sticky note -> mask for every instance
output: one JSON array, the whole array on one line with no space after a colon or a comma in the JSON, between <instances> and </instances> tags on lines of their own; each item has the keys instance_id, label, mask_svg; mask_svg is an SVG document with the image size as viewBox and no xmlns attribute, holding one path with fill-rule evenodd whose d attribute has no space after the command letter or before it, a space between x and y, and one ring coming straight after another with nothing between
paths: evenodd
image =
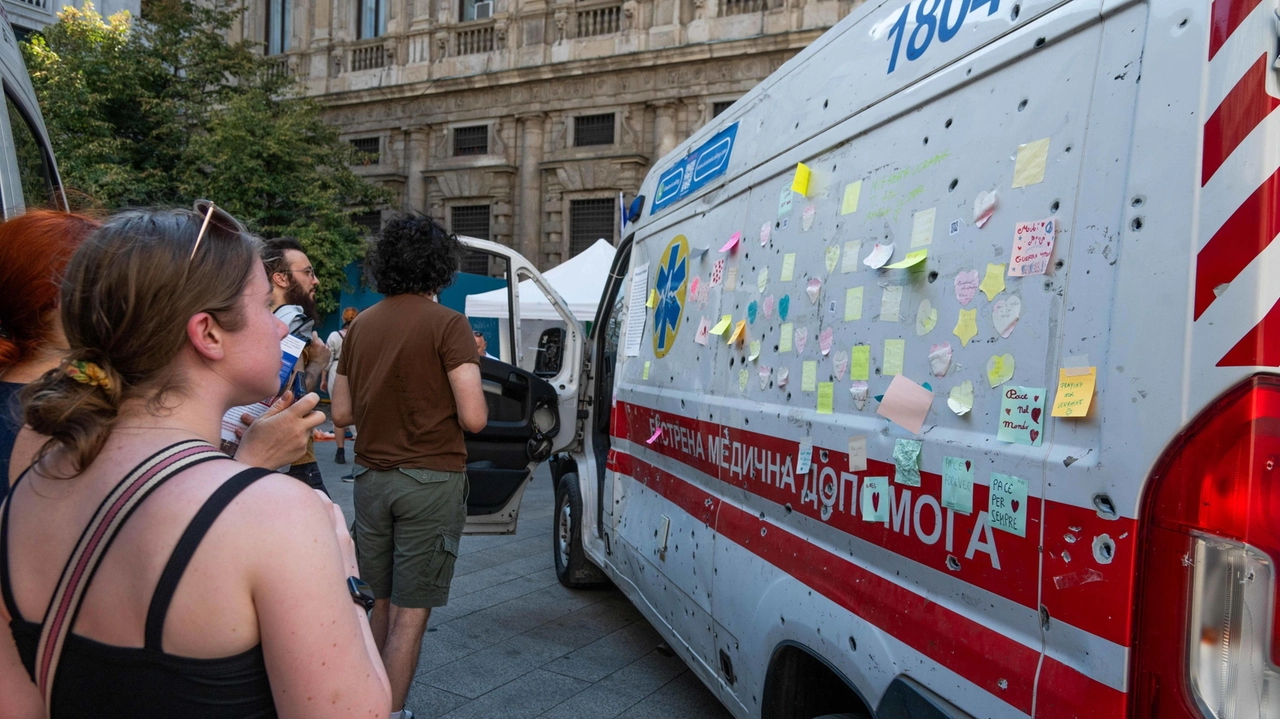
<instances>
[{"instance_id":1,"label":"sticky note","mask_svg":"<svg viewBox=\"0 0 1280 719\"><path fill-rule=\"evenodd\" d=\"M782 218L791 212L792 208L794 193L790 187L785 187L780 190L778 209L778 217Z\"/></svg>"},{"instance_id":2,"label":"sticky note","mask_svg":"<svg viewBox=\"0 0 1280 719\"><path fill-rule=\"evenodd\" d=\"M896 469L894 480L900 484L917 487L921 486L919 460L922 444L920 440L902 439L897 439L893 455Z\"/></svg>"},{"instance_id":3,"label":"sticky note","mask_svg":"<svg viewBox=\"0 0 1280 719\"><path fill-rule=\"evenodd\" d=\"M735 232L729 239L720 249L720 253L728 252L738 245L741 238L741 232Z\"/></svg>"},{"instance_id":4,"label":"sticky note","mask_svg":"<svg viewBox=\"0 0 1280 719\"><path fill-rule=\"evenodd\" d=\"M958 302L963 306L967 306L974 298L979 288L979 279L977 270L963 270L958 272L954 280L955 294Z\"/></svg>"},{"instance_id":5,"label":"sticky note","mask_svg":"<svg viewBox=\"0 0 1280 719\"><path fill-rule=\"evenodd\" d=\"M810 230L816 215L816 207L811 204L806 206L802 212L802 230L806 232Z\"/></svg>"},{"instance_id":6,"label":"sticky note","mask_svg":"<svg viewBox=\"0 0 1280 719\"><path fill-rule=\"evenodd\" d=\"M942 506L966 514L972 514L973 476L973 461L962 458L943 456L943 467Z\"/></svg>"},{"instance_id":7,"label":"sticky note","mask_svg":"<svg viewBox=\"0 0 1280 719\"><path fill-rule=\"evenodd\" d=\"M809 188L811 173L810 168L803 163L798 163L795 172L791 186L791 190L803 196L807 196Z\"/></svg>"},{"instance_id":8,"label":"sticky note","mask_svg":"<svg viewBox=\"0 0 1280 719\"><path fill-rule=\"evenodd\" d=\"M757 288L760 293L763 294L767 286L769 277L768 267L764 267L758 275Z\"/></svg>"},{"instance_id":9,"label":"sticky note","mask_svg":"<svg viewBox=\"0 0 1280 719\"><path fill-rule=\"evenodd\" d=\"M891 285L884 287L882 294L880 315L879 317L880 321L892 322L896 322L900 321L900 311L903 289L901 286Z\"/></svg>"},{"instance_id":10,"label":"sticky note","mask_svg":"<svg viewBox=\"0 0 1280 719\"><path fill-rule=\"evenodd\" d=\"M710 333L716 335L723 335L725 331L727 331L732 322L732 315L723 315L719 322L710 330Z\"/></svg>"},{"instance_id":11,"label":"sticky note","mask_svg":"<svg viewBox=\"0 0 1280 719\"><path fill-rule=\"evenodd\" d=\"M1022 300L1016 295L1010 295L997 300L992 304L991 315L993 324L998 334L1004 338L1008 338L1016 325L1020 316Z\"/></svg>"},{"instance_id":12,"label":"sticky note","mask_svg":"<svg viewBox=\"0 0 1280 719\"><path fill-rule=\"evenodd\" d=\"M889 522L889 490L887 477L867 477L863 480L861 496L861 516L864 521L885 523Z\"/></svg>"},{"instance_id":13,"label":"sticky note","mask_svg":"<svg viewBox=\"0 0 1280 719\"><path fill-rule=\"evenodd\" d=\"M819 335L819 345L821 353L824 356L828 355L831 350L833 342L833 329L830 327L825 327Z\"/></svg>"},{"instance_id":14,"label":"sticky note","mask_svg":"<svg viewBox=\"0 0 1280 719\"><path fill-rule=\"evenodd\" d=\"M710 323L706 317L702 317L697 330L694 335L694 341L701 345L706 346L708 342L708 337L710 333Z\"/></svg>"},{"instance_id":15,"label":"sticky note","mask_svg":"<svg viewBox=\"0 0 1280 719\"><path fill-rule=\"evenodd\" d=\"M652 309L656 307L658 302L658 294L656 289L651 289L645 306Z\"/></svg>"},{"instance_id":16,"label":"sticky note","mask_svg":"<svg viewBox=\"0 0 1280 719\"><path fill-rule=\"evenodd\" d=\"M817 414L832 414L833 410L834 383L830 382L818 383L817 408Z\"/></svg>"},{"instance_id":17,"label":"sticky note","mask_svg":"<svg viewBox=\"0 0 1280 719\"><path fill-rule=\"evenodd\" d=\"M1080 370L1066 369L1059 369L1059 382L1052 411L1052 416L1059 417L1082 417L1087 416L1096 383L1096 367L1088 367L1087 372L1081 373Z\"/></svg>"},{"instance_id":18,"label":"sticky note","mask_svg":"<svg viewBox=\"0 0 1280 719\"><path fill-rule=\"evenodd\" d=\"M803 353L805 349L808 334L807 327L802 326L794 331L794 343L797 353Z\"/></svg>"},{"instance_id":19,"label":"sticky note","mask_svg":"<svg viewBox=\"0 0 1280 719\"><path fill-rule=\"evenodd\" d=\"M762 224L759 235L760 243L762 247L768 245L771 235L772 225L769 221Z\"/></svg>"},{"instance_id":20,"label":"sticky note","mask_svg":"<svg viewBox=\"0 0 1280 719\"><path fill-rule=\"evenodd\" d=\"M813 445L811 439L807 438L800 443L798 450L795 471L797 475L807 474L811 467Z\"/></svg>"},{"instance_id":21,"label":"sticky note","mask_svg":"<svg viewBox=\"0 0 1280 719\"><path fill-rule=\"evenodd\" d=\"M716 287L722 285L725 265L725 259L721 258L714 263L711 275L710 284L711 287Z\"/></svg>"},{"instance_id":22,"label":"sticky note","mask_svg":"<svg viewBox=\"0 0 1280 719\"><path fill-rule=\"evenodd\" d=\"M993 472L991 478L988 513L991 527L1022 537L1026 537L1026 527L1028 482L1022 478Z\"/></svg>"},{"instance_id":23,"label":"sticky note","mask_svg":"<svg viewBox=\"0 0 1280 719\"><path fill-rule=\"evenodd\" d=\"M1015 359L1012 354L992 355L986 365L987 376L991 387L996 387L1012 379L1016 366Z\"/></svg>"},{"instance_id":24,"label":"sticky note","mask_svg":"<svg viewBox=\"0 0 1280 719\"><path fill-rule=\"evenodd\" d=\"M861 320L862 316L863 292L863 287L859 286L846 289L844 319L846 321L852 321Z\"/></svg>"},{"instance_id":25,"label":"sticky note","mask_svg":"<svg viewBox=\"0 0 1280 719\"><path fill-rule=\"evenodd\" d=\"M868 395L868 383L865 381L852 381L849 391L851 397L857 410L863 410L867 401Z\"/></svg>"},{"instance_id":26,"label":"sticky note","mask_svg":"<svg viewBox=\"0 0 1280 719\"><path fill-rule=\"evenodd\" d=\"M867 466L866 436L853 436L848 439L848 451L849 471L854 472L865 471Z\"/></svg>"},{"instance_id":27,"label":"sticky note","mask_svg":"<svg viewBox=\"0 0 1280 719\"><path fill-rule=\"evenodd\" d=\"M724 283L727 291L736 291L738 274L738 269L735 265L734 267L729 267L725 273L725 278Z\"/></svg>"},{"instance_id":28,"label":"sticky note","mask_svg":"<svg viewBox=\"0 0 1280 719\"><path fill-rule=\"evenodd\" d=\"M929 360L931 371L936 377L940 378L945 377L951 364L953 354L953 350L949 342L943 342L938 344L934 344L930 346Z\"/></svg>"},{"instance_id":29,"label":"sticky note","mask_svg":"<svg viewBox=\"0 0 1280 719\"><path fill-rule=\"evenodd\" d=\"M779 301L778 299L777 307L780 319L785 322L788 318L790 302L789 295L784 295Z\"/></svg>"},{"instance_id":30,"label":"sticky note","mask_svg":"<svg viewBox=\"0 0 1280 719\"><path fill-rule=\"evenodd\" d=\"M869 379L870 367L870 345L854 345L850 357L850 379L865 381Z\"/></svg>"},{"instance_id":31,"label":"sticky note","mask_svg":"<svg viewBox=\"0 0 1280 719\"><path fill-rule=\"evenodd\" d=\"M925 210L914 213L912 225L911 247L920 247L932 244L936 217L936 207Z\"/></svg>"},{"instance_id":32,"label":"sticky note","mask_svg":"<svg viewBox=\"0 0 1280 719\"><path fill-rule=\"evenodd\" d=\"M647 381L649 377L650 365L650 361L645 361L643 368L643 372L642 379Z\"/></svg>"},{"instance_id":33,"label":"sticky note","mask_svg":"<svg viewBox=\"0 0 1280 719\"><path fill-rule=\"evenodd\" d=\"M739 373L739 391L744 392L746 388L748 381L749 377L749 373L747 369L741 369Z\"/></svg>"},{"instance_id":34,"label":"sticky note","mask_svg":"<svg viewBox=\"0 0 1280 719\"><path fill-rule=\"evenodd\" d=\"M998 294L1005 289L1005 283L1004 274L1006 265L1002 264L988 264L986 274L979 287L990 301Z\"/></svg>"},{"instance_id":35,"label":"sticky note","mask_svg":"<svg viewBox=\"0 0 1280 719\"><path fill-rule=\"evenodd\" d=\"M807 392L816 390L817 362L812 360L802 362L802 381L801 390Z\"/></svg>"},{"instance_id":36,"label":"sticky note","mask_svg":"<svg viewBox=\"0 0 1280 719\"><path fill-rule=\"evenodd\" d=\"M877 413L911 432L919 434L933 400L933 393L903 375L895 375L877 409Z\"/></svg>"},{"instance_id":37,"label":"sticky note","mask_svg":"<svg viewBox=\"0 0 1280 719\"><path fill-rule=\"evenodd\" d=\"M976 322L977 308L970 310L960 309L958 320L953 330L953 334L959 338L963 346L967 346L967 344L977 333L977 326Z\"/></svg>"},{"instance_id":38,"label":"sticky note","mask_svg":"<svg viewBox=\"0 0 1280 719\"><path fill-rule=\"evenodd\" d=\"M690 279L688 289L689 296L693 297L697 296L700 284L700 276L696 275Z\"/></svg>"},{"instance_id":39,"label":"sticky note","mask_svg":"<svg viewBox=\"0 0 1280 719\"><path fill-rule=\"evenodd\" d=\"M859 270L859 264L858 259L862 243L859 241L844 242L841 266L841 273L851 273Z\"/></svg>"},{"instance_id":40,"label":"sticky note","mask_svg":"<svg viewBox=\"0 0 1280 719\"><path fill-rule=\"evenodd\" d=\"M923 248L923 250L913 251L901 260L893 264L885 265L885 269L900 269L909 268L922 262L926 259L928 250Z\"/></svg>"},{"instance_id":41,"label":"sticky note","mask_svg":"<svg viewBox=\"0 0 1280 719\"><path fill-rule=\"evenodd\" d=\"M753 300L748 304L747 311L749 323L754 324L757 318L759 310L757 302Z\"/></svg>"},{"instance_id":42,"label":"sticky note","mask_svg":"<svg viewBox=\"0 0 1280 719\"><path fill-rule=\"evenodd\" d=\"M745 338L746 320L739 320L728 340L728 344L735 344Z\"/></svg>"},{"instance_id":43,"label":"sticky note","mask_svg":"<svg viewBox=\"0 0 1280 719\"><path fill-rule=\"evenodd\" d=\"M780 330L781 335L779 343L779 352L790 352L792 349L793 327L793 323L782 323Z\"/></svg>"},{"instance_id":44,"label":"sticky note","mask_svg":"<svg viewBox=\"0 0 1280 719\"><path fill-rule=\"evenodd\" d=\"M654 432L648 440L646 440L646 444L651 445L655 443L661 436L663 432L662 428L659 426Z\"/></svg>"},{"instance_id":45,"label":"sticky note","mask_svg":"<svg viewBox=\"0 0 1280 719\"><path fill-rule=\"evenodd\" d=\"M927 334L936 326L937 320L937 309L933 307L928 299L923 299L918 307L916 323L916 331L917 335L922 336Z\"/></svg>"},{"instance_id":46,"label":"sticky note","mask_svg":"<svg viewBox=\"0 0 1280 719\"><path fill-rule=\"evenodd\" d=\"M857 211L862 183L863 181L859 180L852 183L846 184L844 188L841 210L841 216L853 213Z\"/></svg>"},{"instance_id":47,"label":"sticky note","mask_svg":"<svg viewBox=\"0 0 1280 719\"><path fill-rule=\"evenodd\" d=\"M812 305L817 303L821 290L822 283L820 279L816 278L812 278L807 282L806 292L811 301Z\"/></svg>"},{"instance_id":48,"label":"sticky note","mask_svg":"<svg viewBox=\"0 0 1280 719\"><path fill-rule=\"evenodd\" d=\"M997 440L1031 446L1040 446L1043 439L1043 408L1047 389L1016 386L1009 386L1003 391Z\"/></svg>"},{"instance_id":49,"label":"sticky note","mask_svg":"<svg viewBox=\"0 0 1280 719\"><path fill-rule=\"evenodd\" d=\"M843 379L848 368L849 364L849 357L847 352L840 350L833 355L833 379L838 380Z\"/></svg>"},{"instance_id":50,"label":"sticky note","mask_svg":"<svg viewBox=\"0 0 1280 719\"><path fill-rule=\"evenodd\" d=\"M956 415L961 416L969 412L972 408L974 401L974 389L971 381L966 380L950 390L948 401L948 406Z\"/></svg>"},{"instance_id":51,"label":"sticky note","mask_svg":"<svg viewBox=\"0 0 1280 719\"><path fill-rule=\"evenodd\" d=\"M882 370L882 374L886 376L898 375L902 373L905 350L905 340L897 339L886 339L884 343L884 350Z\"/></svg>"},{"instance_id":52,"label":"sticky note","mask_svg":"<svg viewBox=\"0 0 1280 719\"><path fill-rule=\"evenodd\" d=\"M884 244L876 243L873 248L872 252L862 261L865 265L873 269L879 269L885 265L892 256L894 249L894 243Z\"/></svg>"},{"instance_id":53,"label":"sticky note","mask_svg":"<svg viewBox=\"0 0 1280 719\"><path fill-rule=\"evenodd\" d=\"M831 273L835 268L839 261L840 253L840 244L833 244L826 249L825 254L825 265L828 273Z\"/></svg>"},{"instance_id":54,"label":"sticky note","mask_svg":"<svg viewBox=\"0 0 1280 719\"><path fill-rule=\"evenodd\" d=\"M785 367L780 367L778 371L778 376L777 383L780 388L786 386L789 380L789 369Z\"/></svg>"},{"instance_id":55,"label":"sticky note","mask_svg":"<svg viewBox=\"0 0 1280 719\"><path fill-rule=\"evenodd\" d=\"M758 372L761 390L764 390L768 388L769 381L771 373L771 367L761 365L759 368Z\"/></svg>"},{"instance_id":56,"label":"sticky note","mask_svg":"<svg viewBox=\"0 0 1280 719\"><path fill-rule=\"evenodd\" d=\"M1033 222L1020 222L1015 225L1015 232L1008 272L1009 276L1024 276L1044 274L1051 258L1056 234L1056 219L1050 218Z\"/></svg>"},{"instance_id":57,"label":"sticky note","mask_svg":"<svg viewBox=\"0 0 1280 719\"><path fill-rule=\"evenodd\" d=\"M780 278L781 281L791 281L793 278L796 259L796 253L788 253L784 255Z\"/></svg>"},{"instance_id":58,"label":"sticky note","mask_svg":"<svg viewBox=\"0 0 1280 719\"><path fill-rule=\"evenodd\" d=\"M1043 181L1046 167L1047 157L1051 138L1045 138L1021 145L1017 149L1012 187L1017 188L1037 184Z\"/></svg>"},{"instance_id":59,"label":"sticky note","mask_svg":"<svg viewBox=\"0 0 1280 719\"><path fill-rule=\"evenodd\" d=\"M749 351L749 355L748 359L751 361L755 361L760 355L762 342L759 340L754 340L750 342Z\"/></svg>"}]
</instances>

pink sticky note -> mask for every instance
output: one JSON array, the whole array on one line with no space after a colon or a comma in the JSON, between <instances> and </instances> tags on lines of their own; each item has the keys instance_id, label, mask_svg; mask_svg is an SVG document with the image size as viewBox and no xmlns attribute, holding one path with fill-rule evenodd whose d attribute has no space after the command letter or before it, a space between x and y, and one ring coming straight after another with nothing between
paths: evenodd
<instances>
[{"instance_id":1,"label":"pink sticky note","mask_svg":"<svg viewBox=\"0 0 1280 719\"><path fill-rule=\"evenodd\" d=\"M968 306L975 296L979 288L979 275L977 269L973 270L963 271L958 272L954 281L956 298L962 306Z\"/></svg>"},{"instance_id":2,"label":"pink sticky note","mask_svg":"<svg viewBox=\"0 0 1280 719\"><path fill-rule=\"evenodd\" d=\"M720 252L726 252L732 250L739 242L741 238L741 232L735 232L727 242L721 247Z\"/></svg>"},{"instance_id":3,"label":"pink sticky note","mask_svg":"<svg viewBox=\"0 0 1280 719\"><path fill-rule=\"evenodd\" d=\"M719 287L723 279L725 260L722 258L717 260L713 266L710 283L711 287Z\"/></svg>"},{"instance_id":4,"label":"pink sticky note","mask_svg":"<svg viewBox=\"0 0 1280 719\"><path fill-rule=\"evenodd\" d=\"M1019 222L1015 227L1015 235L1008 272L1009 276L1022 276L1044 274L1051 258L1056 234L1056 220L1051 218L1034 222Z\"/></svg>"},{"instance_id":5,"label":"pink sticky note","mask_svg":"<svg viewBox=\"0 0 1280 719\"><path fill-rule=\"evenodd\" d=\"M806 327L800 327L795 330L793 336L797 354L803 354L807 342L808 333Z\"/></svg>"},{"instance_id":6,"label":"pink sticky note","mask_svg":"<svg viewBox=\"0 0 1280 719\"><path fill-rule=\"evenodd\" d=\"M760 232L760 242L761 246L766 246L769 242L771 235L771 224L767 222L762 225Z\"/></svg>"},{"instance_id":7,"label":"pink sticky note","mask_svg":"<svg viewBox=\"0 0 1280 719\"><path fill-rule=\"evenodd\" d=\"M819 337L820 349L823 356L829 355L833 342L833 331L831 327L827 327L820 333Z\"/></svg>"},{"instance_id":8,"label":"pink sticky note","mask_svg":"<svg viewBox=\"0 0 1280 719\"><path fill-rule=\"evenodd\" d=\"M650 445L654 444L655 441L659 439L663 432L661 427L658 427L650 438L646 440L646 444Z\"/></svg>"},{"instance_id":9,"label":"pink sticky note","mask_svg":"<svg viewBox=\"0 0 1280 719\"><path fill-rule=\"evenodd\" d=\"M697 296L698 291L700 283L700 276L694 276L690 281L688 290L689 294L695 297Z\"/></svg>"},{"instance_id":10,"label":"pink sticky note","mask_svg":"<svg viewBox=\"0 0 1280 719\"><path fill-rule=\"evenodd\" d=\"M766 297L763 304L763 312L766 319L770 319L772 316L775 302L774 301L774 297L771 295Z\"/></svg>"},{"instance_id":11,"label":"pink sticky note","mask_svg":"<svg viewBox=\"0 0 1280 719\"><path fill-rule=\"evenodd\" d=\"M912 432L918 434L921 430L934 397L934 393L900 374L895 375L878 408L876 413Z\"/></svg>"}]
</instances>

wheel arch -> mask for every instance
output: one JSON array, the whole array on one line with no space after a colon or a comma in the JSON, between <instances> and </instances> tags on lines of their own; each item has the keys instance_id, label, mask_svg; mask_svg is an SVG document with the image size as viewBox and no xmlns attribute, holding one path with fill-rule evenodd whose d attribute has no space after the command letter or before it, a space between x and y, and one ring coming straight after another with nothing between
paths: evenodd
<instances>
[{"instance_id":1,"label":"wheel arch","mask_svg":"<svg viewBox=\"0 0 1280 719\"><path fill-rule=\"evenodd\" d=\"M800 643L788 640L779 643L771 654L762 695L762 719L807 719L828 714L849 713L870 719L873 715L868 701L844 674L818 653Z\"/></svg>"}]
</instances>

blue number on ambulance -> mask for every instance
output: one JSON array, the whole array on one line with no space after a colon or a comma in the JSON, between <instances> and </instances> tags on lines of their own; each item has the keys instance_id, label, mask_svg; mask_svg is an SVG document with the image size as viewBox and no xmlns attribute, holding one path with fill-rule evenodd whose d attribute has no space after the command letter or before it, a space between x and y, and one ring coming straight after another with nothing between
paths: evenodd
<instances>
[{"instance_id":1,"label":"blue number on ambulance","mask_svg":"<svg viewBox=\"0 0 1280 719\"><path fill-rule=\"evenodd\" d=\"M915 15L916 24L909 37L905 51L907 61L913 61L923 56L936 35L940 42L947 42L955 37L969 12L975 12L984 5L988 7L988 17L998 10L1000 0L954 0L959 9L957 17L951 22L953 0L918 0ZM904 6L889 33L889 39L894 41L887 72L892 73L895 69L906 31L911 2Z\"/></svg>"}]
</instances>

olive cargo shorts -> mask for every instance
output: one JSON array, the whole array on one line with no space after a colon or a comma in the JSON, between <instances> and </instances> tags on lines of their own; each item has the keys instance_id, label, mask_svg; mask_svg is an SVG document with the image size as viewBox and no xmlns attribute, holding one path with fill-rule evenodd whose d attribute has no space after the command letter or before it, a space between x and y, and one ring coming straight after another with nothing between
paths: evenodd
<instances>
[{"instance_id":1,"label":"olive cargo shorts","mask_svg":"<svg viewBox=\"0 0 1280 719\"><path fill-rule=\"evenodd\" d=\"M469 488L466 473L407 468L385 471L357 467L354 491L355 525L358 564L362 578L370 585L376 599L390 598L392 604L406 608L431 608L447 604L460 538L466 519L466 499Z\"/></svg>"}]
</instances>

